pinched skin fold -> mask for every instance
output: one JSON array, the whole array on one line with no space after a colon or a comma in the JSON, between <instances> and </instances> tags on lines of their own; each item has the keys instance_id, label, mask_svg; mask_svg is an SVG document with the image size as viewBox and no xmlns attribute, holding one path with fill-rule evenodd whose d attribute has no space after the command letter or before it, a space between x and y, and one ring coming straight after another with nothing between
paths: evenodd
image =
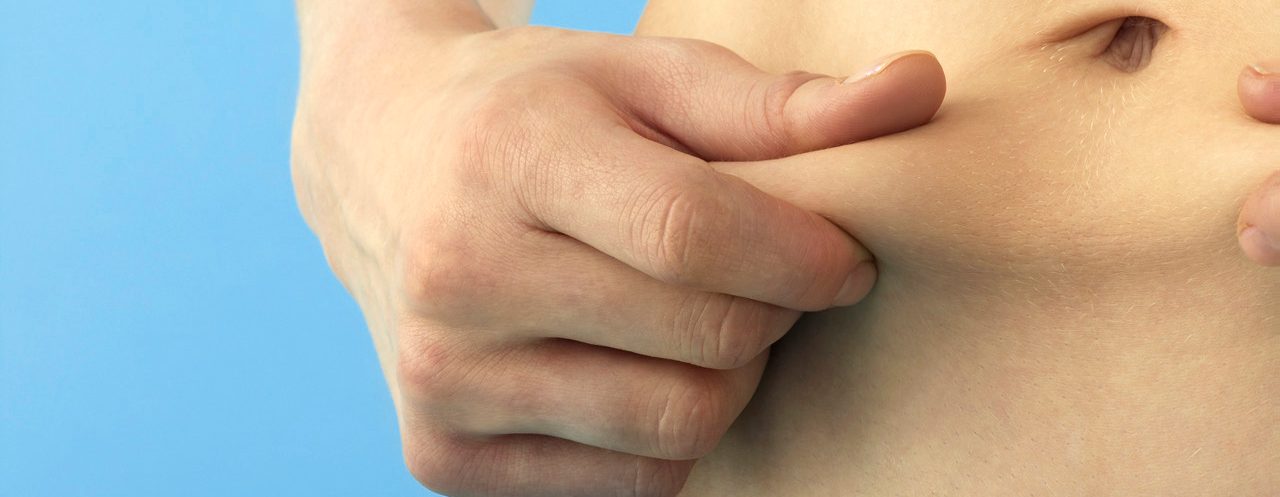
<instances>
[{"instance_id":1,"label":"pinched skin fold","mask_svg":"<svg viewBox=\"0 0 1280 497\"><path fill-rule=\"evenodd\" d=\"M1276 495L1280 488L1280 276L1245 259L1236 244L1236 219L1245 198L1274 171L1280 147L1273 128L1252 120L1239 108L1234 77L1255 57L1280 50L1267 19L1280 18L1280 4L1261 0L1224 4L1175 0L1146 2L970 0L822 0L795 5L764 1L652 1L638 33L700 38L724 44L769 70L849 71L885 53L918 48L936 53L948 75L948 98L933 123L903 134L762 163L718 163L715 167L835 221L874 253L881 276L870 297L856 307L808 315L773 350L761 389L717 450L698 463L683 496L730 495ZM1083 33L1060 41L1045 33ZM1116 22L1109 34L1088 28Z\"/></svg>"}]
</instances>

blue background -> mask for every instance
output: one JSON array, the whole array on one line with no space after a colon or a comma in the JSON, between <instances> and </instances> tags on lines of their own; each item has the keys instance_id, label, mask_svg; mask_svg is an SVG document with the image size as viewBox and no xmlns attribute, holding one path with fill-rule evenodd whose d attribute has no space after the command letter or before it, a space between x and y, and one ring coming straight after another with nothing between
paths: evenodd
<instances>
[{"instance_id":1,"label":"blue background","mask_svg":"<svg viewBox=\"0 0 1280 497\"><path fill-rule=\"evenodd\" d=\"M292 2L281 0L106 2L4 2L0 23L0 382L0 497L142 496L429 496L403 468L393 412L360 311L326 267L319 246L296 211L288 169L288 144L296 82L297 51ZM629 33L644 1L541 0L535 11L534 23Z\"/></svg>"}]
</instances>

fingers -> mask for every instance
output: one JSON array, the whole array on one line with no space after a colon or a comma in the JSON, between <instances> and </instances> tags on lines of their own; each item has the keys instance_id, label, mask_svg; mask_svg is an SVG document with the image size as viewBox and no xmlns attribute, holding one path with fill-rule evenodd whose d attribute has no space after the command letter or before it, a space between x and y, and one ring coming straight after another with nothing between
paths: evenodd
<instances>
[{"instance_id":1,"label":"fingers","mask_svg":"<svg viewBox=\"0 0 1280 497\"><path fill-rule=\"evenodd\" d=\"M768 195L740 179L715 172L702 161L633 135L630 130L619 127L610 130L611 135L592 139L614 145L610 155L597 159L602 163L580 168L572 175L560 175L555 182L533 180L545 190L529 203L533 216L548 229L575 238L661 281L706 291L743 297L792 309L811 311L854 303L863 296L875 276L868 252L826 219Z\"/></svg>"},{"instance_id":2,"label":"fingers","mask_svg":"<svg viewBox=\"0 0 1280 497\"><path fill-rule=\"evenodd\" d=\"M527 344L487 349L476 348L426 351L421 357L404 362L400 378L408 409L431 420L434 427L472 436L512 434L538 434L560 438L595 447L666 460L691 460L709 454L752 396L768 357L761 355L744 368L728 371L710 370L565 340L543 340ZM430 360L483 365L483 369L441 368Z\"/></svg>"},{"instance_id":3,"label":"fingers","mask_svg":"<svg viewBox=\"0 0 1280 497\"><path fill-rule=\"evenodd\" d=\"M1238 222L1238 233L1241 246L1249 258L1260 264L1268 266L1280 266L1280 171L1265 181L1262 187L1246 201Z\"/></svg>"},{"instance_id":4,"label":"fingers","mask_svg":"<svg viewBox=\"0 0 1280 497\"><path fill-rule=\"evenodd\" d=\"M1280 173L1275 173L1246 201L1238 222L1239 243L1248 257L1260 264L1270 266L1280 266ZM1242 104L1248 114L1259 121L1280 125L1280 69L1280 60L1272 60L1249 66L1241 73L1239 81L1239 93Z\"/></svg>"},{"instance_id":5,"label":"fingers","mask_svg":"<svg viewBox=\"0 0 1280 497\"><path fill-rule=\"evenodd\" d=\"M783 159L764 161L711 163L714 170L742 179L770 195L792 203L799 207L819 214L846 228L861 241L867 241L858 228L867 225L867 220L875 220L876 226L896 226L919 225L922 221L911 207L928 200L919 198L923 193L918 184L902 182L921 175L922 167L914 158L927 162L916 144L923 140L917 136L895 135L840 148L813 152ZM857 213L857 218L849 218L847 213ZM855 155L849 152L850 146L858 151Z\"/></svg>"},{"instance_id":6,"label":"fingers","mask_svg":"<svg viewBox=\"0 0 1280 497\"><path fill-rule=\"evenodd\" d=\"M648 53L655 62L646 65L620 64L612 71L619 83L615 89L625 108L706 160L757 160L781 157L860 141L909 129L927 123L940 107L947 87L940 63L928 52L907 52L888 57L846 79L806 73L776 75L763 72L729 50L710 43L689 40L649 39L640 53Z\"/></svg>"},{"instance_id":7,"label":"fingers","mask_svg":"<svg viewBox=\"0 0 1280 497\"><path fill-rule=\"evenodd\" d=\"M517 245L524 259L519 270L501 269L506 253L489 257L479 253L453 263L458 281L452 296L443 307L430 303L418 309L442 324L475 329L502 329L518 339L562 338L715 369L734 369L744 366L783 336L799 317L801 313L748 299L664 284L572 239L543 233Z\"/></svg>"},{"instance_id":8,"label":"fingers","mask_svg":"<svg viewBox=\"0 0 1280 497\"><path fill-rule=\"evenodd\" d=\"M1280 59L1250 66L1243 71L1239 79L1239 92L1242 104L1249 115L1263 122L1275 124L1280 124Z\"/></svg>"},{"instance_id":9,"label":"fingers","mask_svg":"<svg viewBox=\"0 0 1280 497\"><path fill-rule=\"evenodd\" d=\"M670 461L641 457L578 444L570 441L537 435L512 435L478 438L447 435L434 435L428 431L409 431L404 444L406 463L411 472L423 485L440 494L449 496L594 497L605 495L620 495L640 497L672 497L680 491L695 461Z\"/></svg>"}]
</instances>

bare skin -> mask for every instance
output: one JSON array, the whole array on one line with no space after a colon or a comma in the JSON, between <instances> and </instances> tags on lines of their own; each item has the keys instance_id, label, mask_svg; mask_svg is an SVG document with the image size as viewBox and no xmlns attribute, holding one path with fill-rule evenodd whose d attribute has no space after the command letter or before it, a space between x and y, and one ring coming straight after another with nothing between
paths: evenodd
<instances>
[{"instance_id":1,"label":"bare skin","mask_svg":"<svg viewBox=\"0 0 1280 497\"><path fill-rule=\"evenodd\" d=\"M1238 222L1241 245L1248 257L1260 264L1271 266L1280 266L1280 171L1266 181L1263 187L1253 194L1245 204ZM1252 64L1242 72L1238 86L1242 104L1248 114L1262 122L1280 124L1280 59Z\"/></svg>"},{"instance_id":2,"label":"bare skin","mask_svg":"<svg viewBox=\"0 0 1280 497\"><path fill-rule=\"evenodd\" d=\"M748 1L673 2L652 2L640 34L707 38L729 46L763 68L815 68L853 62L871 52L909 46L935 50L949 75L948 97L935 122L902 134L773 161L715 165L781 198L825 215L857 238L876 255L881 274L873 294L856 307L807 315L774 349L760 390L716 451L699 461L683 496L821 495L1276 495L1280 482L1280 275L1240 256L1236 221L1263 227L1273 207L1266 192L1244 201L1274 173L1280 145L1276 129L1256 121L1258 92L1234 77L1252 56L1277 50L1265 26L1246 27L1280 15L1274 2L1249 2L1232 11L1174 1L1118 6L1111 2L813 1L800 6ZM1133 58L1107 55L1135 10L1169 27ZM779 30L761 33L742 19L766 19ZM735 23L717 23L731 10Z\"/></svg>"},{"instance_id":3,"label":"bare skin","mask_svg":"<svg viewBox=\"0 0 1280 497\"><path fill-rule=\"evenodd\" d=\"M735 168L720 175L670 173L669 163L710 170L706 160L769 159L885 135L926 123L941 100L941 72L931 57L914 55L887 67L864 50L858 60L883 70L874 79L846 86L816 75L776 76L798 66L743 50L773 73L758 70L724 49L703 42L631 39L539 29L507 29L524 23L531 1L509 0L413 2L351 2L300 0L304 72L295 137L294 171L300 209L321 240L332 268L364 309L401 419L407 464L423 483L452 495L673 495L682 485L694 458L711 451L754 390L766 349L804 311L858 301L876 274L861 274L853 292L839 297L846 274L869 258L867 250L826 219L792 206L814 200L770 195L734 179L751 168ZM718 258L656 265L645 254L665 244L661 236L628 246L615 233L645 228L644 219L623 216L593 223L592 215L642 200L630 195L657 177L678 191L710 192L717 201L684 212L713 228L739 218L738 230L689 229L707 235L689 248ZM1278 233L1275 179L1248 201L1238 220L1242 248L1259 263L1280 264L1280 257L1256 233ZM538 193L538 184L515 182L506 165L534 157L521 167L556 185L601 185L583 172L626 177L628 168L668 172L583 199L581 187ZM1241 76L1240 95L1249 114L1268 123L1280 116L1276 78L1254 72ZM528 129L478 161L458 161L500 129ZM583 135L585 121L621 125L616 136ZM658 84L641 77L655 66L688 70ZM782 94L785 120L770 119L767 96ZM770 22L776 31L804 27L781 17ZM546 202L493 210L518 197ZM644 316L701 316L648 324ZM683 109L682 122L661 119L673 109ZM635 398L677 399L637 407ZM831 217L829 206L810 205L817 212ZM711 481L701 477L691 493ZM584 171L566 165L597 165Z\"/></svg>"},{"instance_id":4,"label":"bare skin","mask_svg":"<svg viewBox=\"0 0 1280 497\"><path fill-rule=\"evenodd\" d=\"M323 244L328 262L364 310L399 416L407 466L424 485L449 495L671 495L681 487L695 459L711 451L755 391L769 348L803 312L853 304L865 297L877 275L868 251L828 220L766 194L734 176L715 171L706 161L776 158L895 133L929 121L943 98L942 70L931 56L914 53L848 79L809 73L767 74L715 44L690 40L642 39L541 28L495 29L495 23L470 1L391 0L375 2L317 0L298 3L303 47L302 80L294 131L293 172L299 208Z\"/></svg>"}]
</instances>

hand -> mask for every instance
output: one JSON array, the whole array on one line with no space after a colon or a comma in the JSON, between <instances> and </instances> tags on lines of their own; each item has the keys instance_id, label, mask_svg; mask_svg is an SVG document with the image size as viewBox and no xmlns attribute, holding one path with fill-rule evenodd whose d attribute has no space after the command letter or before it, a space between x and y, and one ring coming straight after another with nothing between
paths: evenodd
<instances>
[{"instance_id":1,"label":"hand","mask_svg":"<svg viewBox=\"0 0 1280 497\"><path fill-rule=\"evenodd\" d=\"M309 48L305 26L303 77L295 126L293 175L300 209L322 243L330 266L360 303L375 339L399 414L406 462L426 486L451 495L672 495L680 489L695 459L709 452L754 393L770 347L804 312L858 302L872 286L875 272L867 251L826 219L764 194L740 179L715 172L704 160L761 160L858 141L927 123L940 105L946 86L938 63L930 54L910 53L853 83L814 74L767 75L724 48L691 40L621 37L538 27L432 36L428 18L352 30L369 35L348 46L322 33L330 57Z\"/></svg>"},{"instance_id":2,"label":"hand","mask_svg":"<svg viewBox=\"0 0 1280 497\"><path fill-rule=\"evenodd\" d=\"M1238 222L1238 230L1241 245L1247 255L1259 264L1270 266L1280 266L1280 170L1265 181L1263 185L1245 204ZM1273 124L1280 124L1280 74L1277 69L1266 70L1262 67L1280 67L1280 60L1266 64L1248 68L1240 76L1239 93L1246 112L1260 121Z\"/></svg>"}]
</instances>

